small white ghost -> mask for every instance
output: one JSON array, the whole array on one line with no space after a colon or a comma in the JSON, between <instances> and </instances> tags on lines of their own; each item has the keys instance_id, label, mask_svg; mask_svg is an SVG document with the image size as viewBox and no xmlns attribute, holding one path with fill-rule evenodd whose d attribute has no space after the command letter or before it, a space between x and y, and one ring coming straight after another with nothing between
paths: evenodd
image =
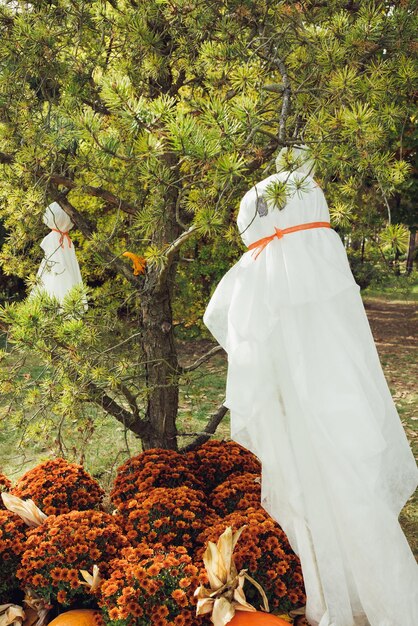
<instances>
[{"instance_id":1,"label":"small white ghost","mask_svg":"<svg viewBox=\"0 0 418 626\"><path fill-rule=\"evenodd\" d=\"M52 231L45 236L40 245L45 254L37 273L38 284L34 291L38 292L44 290L51 296L62 302L72 287L83 284L79 266L72 241L68 233L73 226L70 218L57 202L53 202L46 209L42 220Z\"/></svg>"}]
</instances>

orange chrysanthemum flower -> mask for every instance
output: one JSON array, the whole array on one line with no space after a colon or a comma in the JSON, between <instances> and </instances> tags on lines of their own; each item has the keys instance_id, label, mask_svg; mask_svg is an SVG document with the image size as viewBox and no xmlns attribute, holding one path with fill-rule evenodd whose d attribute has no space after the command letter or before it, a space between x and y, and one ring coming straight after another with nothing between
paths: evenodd
<instances>
[{"instance_id":1,"label":"orange chrysanthemum flower","mask_svg":"<svg viewBox=\"0 0 418 626\"><path fill-rule=\"evenodd\" d=\"M261 470L260 463L256 456L238 444L232 441L221 441L209 440L194 451L184 454L191 468L204 485L204 489L209 493L234 473L242 473L247 472L260 474Z\"/></svg>"},{"instance_id":2,"label":"orange chrysanthemum flower","mask_svg":"<svg viewBox=\"0 0 418 626\"><path fill-rule=\"evenodd\" d=\"M132 500L124 504L120 504L116 518L126 536L133 545L142 542L152 544L158 542L168 545L176 545L190 548L194 546L197 535L218 519L211 508L207 506L203 492L197 491L185 486L174 488L156 488L146 493L148 497L140 501ZM194 522L190 523L189 512L193 512Z\"/></svg>"},{"instance_id":3,"label":"orange chrysanthemum flower","mask_svg":"<svg viewBox=\"0 0 418 626\"><path fill-rule=\"evenodd\" d=\"M93 511L75 511L57 516L50 516L39 526L28 532L25 548L21 557L21 566L16 575L23 588L28 587L48 602L54 598L59 604L70 605L76 603L80 606L91 603L92 599L90 591L79 574L80 569L92 572L94 564L98 566L102 577L106 576L115 551L119 551L128 546L128 542L115 522L114 517L106 513ZM40 585L39 574L47 581L47 585Z\"/></svg>"},{"instance_id":4,"label":"orange chrysanthemum flower","mask_svg":"<svg viewBox=\"0 0 418 626\"><path fill-rule=\"evenodd\" d=\"M74 510L83 510L92 509L99 506L102 500L104 493L97 481L90 476L81 465L70 463L60 457L42 463L25 473L17 482L11 493L23 499L31 498L40 509L47 515L58 515Z\"/></svg>"},{"instance_id":5,"label":"orange chrysanthemum flower","mask_svg":"<svg viewBox=\"0 0 418 626\"><path fill-rule=\"evenodd\" d=\"M199 583L199 570L194 565L183 547L166 548L161 544L156 544L151 555L145 544L141 544L136 548L129 547L122 550L122 558L111 561L109 577L101 584L99 602L107 623L117 622L118 626L159 626L163 624L167 626L206 626L210 624L209 617L195 617L195 607L196 601L193 594Z\"/></svg>"},{"instance_id":6,"label":"orange chrysanthemum flower","mask_svg":"<svg viewBox=\"0 0 418 626\"><path fill-rule=\"evenodd\" d=\"M118 468L114 486L110 494L113 504L118 505L133 499L138 501L146 497L151 489L158 487L177 487L186 486L196 489L202 489L202 483L191 470L185 457L186 456L172 450L150 449L128 460Z\"/></svg>"},{"instance_id":7,"label":"orange chrysanthemum flower","mask_svg":"<svg viewBox=\"0 0 418 626\"><path fill-rule=\"evenodd\" d=\"M261 485L259 481L261 475L247 472L241 474L235 473L213 490L210 496L210 502L217 513L222 516L232 513L237 510L246 510L251 507L259 507L261 499Z\"/></svg>"},{"instance_id":8,"label":"orange chrysanthemum flower","mask_svg":"<svg viewBox=\"0 0 418 626\"><path fill-rule=\"evenodd\" d=\"M28 527L19 516L7 510L0 509L0 605L9 601L14 591L20 586L16 576L17 571L20 566L20 558L25 548L26 536L28 531Z\"/></svg>"},{"instance_id":9,"label":"orange chrysanthemum flower","mask_svg":"<svg viewBox=\"0 0 418 626\"><path fill-rule=\"evenodd\" d=\"M242 525L246 526L234 551L234 559L238 570L247 569L249 574L262 586L268 598L271 610L285 613L306 603L306 598L300 562L298 556L293 552L286 535L279 525L260 507L242 511L237 511L228 515L220 521L207 529L199 535L198 540L205 547L209 540L216 542L227 526L231 526L237 531ZM258 591L249 585L246 589L246 596L249 603L259 605ZM195 564L199 567L203 566L202 559L204 547L200 547L196 551ZM202 584L206 584L204 573L201 577Z\"/></svg>"}]
</instances>

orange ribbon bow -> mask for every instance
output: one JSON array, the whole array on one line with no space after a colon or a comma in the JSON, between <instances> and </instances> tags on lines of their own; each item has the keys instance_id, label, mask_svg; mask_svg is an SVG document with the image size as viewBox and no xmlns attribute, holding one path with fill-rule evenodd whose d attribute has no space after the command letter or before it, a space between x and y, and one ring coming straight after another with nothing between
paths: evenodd
<instances>
[{"instance_id":1,"label":"orange ribbon bow","mask_svg":"<svg viewBox=\"0 0 418 626\"><path fill-rule=\"evenodd\" d=\"M255 260L258 256L271 241L275 238L281 239L284 235L293 232L310 229L323 227L327 228L331 228L330 222L311 222L297 225L283 229L275 228L275 233L269 236L260 239L252 243L248 246L248 250L253 250L257 251L252 255Z\"/></svg>"},{"instance_id":2,"label":"orange ribbon bow","mask_svg":"<svg viewBox=\"0 0 418 626\"><path fill-rule=\"evenodd\" d=\"M59 242L61 247L64 248L64 238L66 238L68 243L69 248L70 247L72 246L72 242L68 231L61 231L58 229L52 228L51 230L60 234L60 237Z\"/></svg>"}]
</instances>

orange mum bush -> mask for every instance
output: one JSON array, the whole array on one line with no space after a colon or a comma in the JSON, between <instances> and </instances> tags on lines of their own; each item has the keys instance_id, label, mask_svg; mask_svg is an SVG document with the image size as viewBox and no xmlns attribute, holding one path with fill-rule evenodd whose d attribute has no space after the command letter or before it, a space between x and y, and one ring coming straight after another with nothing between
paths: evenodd
<instances>
[{"instance_id":1,"label":"orange mum bush","mask_svg":"<svg viewBox=\"0 0 418 626\"><path fill-rule=\"evenodd\" d=\"M14 592L20 587L16 576L16 572L20 563L20 559L25 547L26 535L28 528L21 518L12 512L5 510L0 510L0 604L10 602Z\"/></svg>"},{"instance_id":2,"label":"orange mum bush","mask_svg":"<svg viewBox=\"0 0 418 626\"><path fill-rule=\"evenodd\" d=\"M112 561L110 577L102 583L100 590L99 603L109 624L115 623L119 626L188 626L209 624L209 620L195 617L195 600L193 593L199 583L197 567L193 564L184 547L171 547L167 552L160 543L152 549L142 544L135 548L127 548L122 551L122 558Z\"/></svg>"},{"instance_id":3,"label":"orange mum bush","mask_svg":"<svg viewBox=\"0 0 418 626\"><path fill-rule=\"evenodd\" d=\"M242 474L235 474L226 480L213 490L209 497L212 505L215 510L219 515L224 516L238 510L245 510L251 507L259 507L261 498L261 486L260 482L255 482L261 477L257 474L247 472Z\"/></svg>"},{"instance_id":4,"label":"orange mum bush","mask_svg":"<svg viewBox=\"0 0 418 626\"><path fill-rule=\"evenodd\" d=\"M141 499L151 489L157 487L175 487L186 486L197 489L201 489L202 485L191 470L183 455L173 450L151 449L127 460L117 471L117 475L110 495L113 503L118 505L131 499Z\"/></svg>"},{"instance_id":5,"label":"orange mum bush","mask_svg":"<svg viewBox=\"0 0 418 626\"><path fill-rule=\"evenodd\" d=\"M103 512L91 511L75 511L57 516L50 516L38 527L29 531L26 545L17 574L22 586L31 589L48 603L55 601L65 606L76 603L80 606L88 606L93 599L79 572L80 568L91 573L95 564L99 567L101 576L105 577L108 573L110 561L129 543L115 523L113 516Z\"/></svg>"},{"instance_id":6,"label":"orange mum bush","mask_svg":"<svg viewBox=\"0 0 418 626\"><path fill-rule=\"evenodd\" d=\"M185 486L174 488L155 488L148 492L146 499L138 501L134 499L120 505L115 519L121 526L125 535L133 545L143 542L153 545L158 542L167 545L179 545L190 548L194 547L197 536L205 529L208 524L213 523L218 519L211 508L207 506L203 492L197 491Z\"/></svg>"},{"instance_id":7,"label":"orange mum bush","mask_svg":"<svg viewBox=\"0 0 418 626\"><path fill-rule=\"evenodd\" d=\"M209 541L216 542L227 526L232 526L235 531L245 524L247 525L234 551L234 560L238 570L245 568L248 572L263 588L268 598L271 610L277 610L281 613L285 613L306 603L306 598L299 558L292 550L285 533L275 521L261 508L251 508L246 512L240 511L230 514L216 524L202 532L197 541L204 545ZM255 606L260 605L260 600L257 590L250 585L245 589L247 601ZM202 557L205 547L199 547L196 551L195 565L202 568Z\"/></svg>"},{"instance_id":8,"label":"orange mum bush","mask_svg":"<svg viewBox=\"0 0 418 626\"><path fill-rule=\"evenodd\" d=\"M195 472L197 476L202 482L206 491L210 492L217 486L224 482L232 473L241 473L248 472L261 474L261 466L257 457L240 445L232 441L225 442L221 441L210 440L203 444L196 450L185 454L190 466Z\"/></svg>"},{"instance_id":9,"label":"orange mum bush","mask_svg":"<svg viewBox=\"0 0 418 626\"><path fill-rule=\"evenodd\" d=\"M85 510L94 508L101 503L104 493L97 481L90 476L81 465L70 463L60 457L42 463L25 473L17 482L11 493L23 499L30 498L46 515L58 515L74 510Z\"/></svg>"},{"instance_id":10,"label":"orange mum bush","mask_svg":"<svg viewBox=\"0 0 418 626\"><path fill-rule=\"evenodd\" d=\"M6 492L10 490L12 485L11 482L4 474L0 473L0 494L3 492ZM5 509L2 498L0 497L0 509Z\"/></svg>"}]
</instances>

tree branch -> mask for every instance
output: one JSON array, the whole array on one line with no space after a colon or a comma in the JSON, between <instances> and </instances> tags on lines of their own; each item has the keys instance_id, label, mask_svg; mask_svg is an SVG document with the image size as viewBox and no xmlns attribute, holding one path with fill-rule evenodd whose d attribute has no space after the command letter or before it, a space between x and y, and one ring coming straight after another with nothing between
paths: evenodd
<instances>
[{"instance_id":1,"label":"tree branch","mask_svg":"<svg viewBox=\"0 0 418 626\"><path fill-rule=\"evenodd\" d=\"M181 368L181 373L186 373L194 370L220 352L225 350L219 345L212 348L198 359L192 364L188 366Z\"/></svg>"},{"instance_id":2,"label":"tree branch","mask_svg":"<svg viewBox=\"0 0 418 626\"><path fill-rule=\"evenodd\" d=\"M44 179L47 177L49 182L56 186L62 185L70 189L79 188L82 192L95 197L100 197L108 203L116 207L129 214L136 214L138 210L136 206L120 198L108 190L107 190L102 187L96 187L88 185L78 185L77 182L70 178L57 174L53 174L48 176L43 172L37 172L36 177ZM12 164L15 158L14 155L0 152L0 164Z\"/></svg>"},{"instance_id":3,"label":"tree branch","mask_svg":"<svg viewBox=\"0 0 418 626\"><path fill-rule=\"evenodd\" d=\"M135 419L133 414L122 407L102 390L93 383L89 381L87 388L91 396L91 399L108 413L117 419L121 423L130 430L135 433L138 437L142 438L150 435L152 429L151 425L148 421Z\"/></svg>"},{"instance_id":4,"label":"tree branch","mask_svg":"<svg viewBox=\"0 0 418 626\"><path fill-rule=\"evenodd\" d=\"M214 434L218 426L226 414L229 409L222 404L217 410L211 417L207 425L204 430L204 434L199 435L193 442L187 445L180 449L180 452L183 453L194 450L208 440L212 434Z\"/></svg>"},{"instance_id":5,"label":"tree branch","mask_svg":"<svg viewBox=\"0 0 418 626\"><path fill-rule=\"evenodd\" d=\"M279 131L278 136L280 141L284 141L286 137L286 122L289 112L290 106L291 88L286 66L281 58L277 57L274 60L282 76L283 94L283 99L281 112L280 116Z\"/></svg>"},{"instance_id":6,"label":"tree branch","mask_svg":"<svg viewBox=\"0 0 418 626\"><path fill-rule=\"evenodd\" d=\"M164 284L164 280L171 266L171 263L174 257L177 252L185 242L194 234L197 229L197 225L192 225L168 246L165 252L166 258L166 262L164 266L160 272L158 276L158 289Z\"/></svg>"},{"instance_id":7,"label":"tree branch","mask_svg":"<svg viewBox=\"0 0 418 626\"><path fill-rule=\"evenodd\" d=\"M10 164L14 162L14 156L12 155L1 152L0 153L0 164Z\"/></svg>"},{"instance_id":8,"label":"tree branch","mask_svg":"<svg viewBox=\"0 0 418 626\"><path fill-rule=\"evenodd\" d=\"M138 210L137 207L122 199L102 187L95 187L88 185L78 185L75 181L70 178L54 174L48 179L56 185L62 185L70 189L77 188L88 195L101 198L109 204L115 206L125 212L131 214L136 214Z\"/></svg>"}]
</instances>

